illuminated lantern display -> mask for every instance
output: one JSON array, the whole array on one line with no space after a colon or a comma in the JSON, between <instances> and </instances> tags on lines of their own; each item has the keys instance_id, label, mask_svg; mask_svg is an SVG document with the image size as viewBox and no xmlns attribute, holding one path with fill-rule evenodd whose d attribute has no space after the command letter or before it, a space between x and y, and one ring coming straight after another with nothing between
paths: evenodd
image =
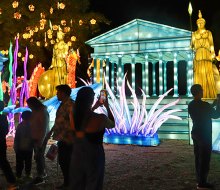
<instances>
[{"instance_id":1,"label":"illuminated lantern display","mask_svg":"<svg viewBox=\"0 0 220 190\"><path fill-rule=\"evenodd\" d=\"M67 79L67 83L71 88L75 88L76 86L76 82L75 78L77 77L75 75L77 60L78 62L80 57L78 52L78 55L77 52L71 49L69 52L67 59L67 66L68 72Z\"/></svg>"},{"instance_id":2,"label":"illuminated lantern display","mask_svg":"<svg viewBox=\"0 0 220 190\"><path fill-rule=\"evenodd\" d=\"M40 77L45 70L44 67L42 67L41 63L36 66L34 70L29 81L29 90L30 96L37 96L37 87L38 81Z\"/></svg>"}]
</instances>

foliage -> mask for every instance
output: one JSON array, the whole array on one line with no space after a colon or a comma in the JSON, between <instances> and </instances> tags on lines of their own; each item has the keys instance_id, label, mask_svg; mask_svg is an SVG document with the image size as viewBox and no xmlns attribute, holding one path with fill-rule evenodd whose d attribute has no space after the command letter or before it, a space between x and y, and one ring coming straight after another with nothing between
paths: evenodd
<instances>
[{"instance_id":1,"label":"foliage","mask_svg":"<svg viewBox=\"0 0 220 190\"><path fill-rule=\"evenodd\" d=\"M28 70L33 70L36 65L40 62L47 68L50 66L53 44L56 39L57 25L65 32L65 42L71 42L70 48L76 49L80 48L80 51L85 51L85 41L94 36L99 30L101 23L109 24L109 21L101 14L94 12L89 9L90 4L89 0L67 0L57 1L59 0L49 1L42 0L34 1L24 0L20 1L12 0L0 1L0 50L8 50L10 41L14 43L14 39L19 33L19 51L22 55L18 64L23 64L21 60L25 53L25 47L28 47L29 53L34 55L33 59L29 59ZM90 23L93 18L97 22L92 24ZM13 16L18 15L17 19ZM20 13L21 18L18 19ZM16 4L15 8L12 6ZM52 31L51 35L48 34Z\"/></svg>"}]
</instances>

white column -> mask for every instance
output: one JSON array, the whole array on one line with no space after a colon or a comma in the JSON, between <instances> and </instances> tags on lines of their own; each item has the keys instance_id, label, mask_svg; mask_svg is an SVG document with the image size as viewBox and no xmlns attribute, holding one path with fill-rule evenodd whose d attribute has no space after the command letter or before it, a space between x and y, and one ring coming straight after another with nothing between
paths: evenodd
<instances>
[{"instance_id":1,"label":"white column","mask_svg":"<svg viewBox=\"0 0 220 190\"><path fill-rule=\"evenodd\" d=\"M115 66L114 62L111 62L111 89L114 94L114 83L115 81L114 82L115 76L115 71L114 73Z\"/></svg>"},{"instance_id":2,"label":"white column","mask_svg":"<svg viewBox=\"0 0 220 190\"><path fill-rule=\"evenodd\" d=\"M163 78L164 84L163 82L164 86L164 92L168 91L167 90L167 62L164 62L163 69L164 73L163 71Z\"/></svg>"},{"instance_id":3,"label":"white column","mask_svg":"<svg viewBox=\"0 0 220 190\"><path fill-rule=\"evenodd\" d=\"M144 74L142 74L142 78L143 76L142 81L142 82L144 89L143 89L145 92L147 97L149 97L149 65L148 58L148 54L146 54L145 57L145 61L144 66L145 64L144 70Z\"/></svg>"},{"instance_id":4,"label":"white column","mask_svg":"<svg viewBox=\"0 0 220 190\"><path fill-rule=\"evenodd\" d=\"M173 97L178 97L179 96L178 93L178 67L177 54L175 51L173 55L174 57L173 61L174 65L174 93Z\"/></svg>"},{"instance_id":5,"label":"white column","mask_svg":"<svg viewBox=\"0 0 220 190\"><path fill-rule=\"evenodd\" d=\"M152 62L152 90L153 88L152 96L157 96L156 91L156 75L155 68L156 62Z\"/></svg>"},{"instance_id":6,"label":"white column","mask_svg":"<svg viewBox=\"0 0 220 190\"><path fill-rule=\"evenodd\" d=\"M117 71L117 75L118 85L121 87L124 74L124 66L122 64L122 55L118 55L118 61L117 68L118 66Z\"/></svg>"},{"instance_id":7,"label":"white column","mask_svg":"<svg viewBox=\"0 0 220 190\"><path fill-rule=\"evenodd\" d=\"M103 81L104 83L103 78L103 68L104 60L102 59L100 59L100 72L99 70L100 76L100 84L101 82L104 87L104 85Z\"/></svg>"},{"instance_id":8,"label":"white column","mask_svg":"<svg viewBox=\"0 0 220 190\"><path fill-rule=\"evenodd\" d=\"M108 84L109 84L110 79L109 68L109 57L106 57L105 70L105 78Z\"/></svg>"},{"instance_id":9,"label":"white column","mask_svg":"<svg viewBox=\"0 0 220 190\"><path fill-rule=\"evenodd\" d=\"M189 52L187 55L188 58L187 63L187 95L188 97L192 97L192 95L190 91L190 89L193 84L193 59L192 52Z\"/></svg>"},{"instance_id":10,"label":"white column","mask_svg":"<svg viewBox=\"0 0 220 190\"><path fill-rule=\"evenodd\" d=\"M93 82L96 83L97 81L97 75L96 77L97 73L97 59L95 56L93 60L94 60L93 74Z\"/></svg>"},{"instance_id":11,"label":"white column","mask_svg":"<svg viewBox=\"0 0 220 190\"><path fill-rule=\"evenodd\" d=\"M159 95L162 95L163 93L163 64L162 57L162 53L159 53Z\"/></svg>"},{"instance_id":12,"label":"white column","mask_svg":"<svg viewBox=\"0 0 220 190\"><path fill-rule=\"evenodd\" d=\"M135 91L135 55L131 55L131 82L132 80L131 85L133 90Z\"/></svg>"}]
</instances>

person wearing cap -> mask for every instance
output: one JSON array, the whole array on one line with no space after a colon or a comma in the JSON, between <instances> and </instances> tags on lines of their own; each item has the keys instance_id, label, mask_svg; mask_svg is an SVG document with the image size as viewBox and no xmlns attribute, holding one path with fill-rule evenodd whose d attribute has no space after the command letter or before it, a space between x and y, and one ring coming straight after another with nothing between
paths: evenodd
<instances>
[{"instance_id":1,"label":"person wearing cap","mask_svg":"<svg viewBox=\"0 0 220 190\"><path fill-rule=\"evenodd\" d=\"M197 189L211 189L215 186L207 182L208 175L209 171L211 154L212 150L212 118L219 118L220 116L220 102L218 98L216 105L216 108L213 108L213 105L209 104L209 103L202 100L203 94L203 89L201 85L199 84L194 84L191 88L191 92L193 96L194 99L189 103L188 107L188 111L193 123L192 131L191 132L194 148L195 162L195 166L197 185Z\"/></svg>"}]
</instances>

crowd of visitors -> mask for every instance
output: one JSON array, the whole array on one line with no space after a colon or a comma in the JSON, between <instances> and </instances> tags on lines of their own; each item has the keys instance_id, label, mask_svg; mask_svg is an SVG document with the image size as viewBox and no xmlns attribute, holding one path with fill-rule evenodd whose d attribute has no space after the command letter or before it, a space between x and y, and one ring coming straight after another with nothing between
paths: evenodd
<instances>
[{"instance_id":1,"label":"crowd of visitors","mask_svg":"<svg viewBox=\"0 0 220 190\"><path fill-rule=\"evenodd\" d=\"M31 97L27 100L27 104L31 111L24 111L21 115L22 120L16 128L16 132L14 140L14 148L16 155L16 174L14 175L9 163L7 160L6 151L7 147L6 142L6 137L9 127L6 115L0 115L1 126L0 127L0 166L8 182L8 190L18 189L19 183L23 177L30 180L31 185L39 185L46 182L45 181L47 174L45 167L45 151L47 143L50 137L57 141L58 151L58 160L64 179L63 184L59 185L56 189L77 189L81 190L86 189L97 190L102 188L104 176L104 169L105 159L104 150L102 145L105 128L114 128L114 119L108 104L108 99L104 102L98 99L92 108L95 93L91 87L83 87L77 92L76 103L70 98L71 88L67 85L61 85L56 86L58 100L60 101L60 105L57 110L54 126L49 131L49 115L46 107L40 100L35 97ZM31 173L33 151L34 153L34 159L36 163L37 176L33 179ZM106 108L108 115L94 113L93 111L103 104ZM0 100L0 111L2 111L4 107L4 103ZM24 169L25 171L25 176L21 176Z\"/></svg>"},{"instance_id":2,"label":"crowd of visitors","mask_svg":"<svg viewBox=\"0 0 220 190\"><path fill-rule=\"evenodd\" d=\"M32 185L39 185L45 182L47 175L45 167L45 151L48 140L51 137L57 141L58 151L58 160L63 176L63 184L61 184L55 189L84 190L99 190L103 189L103 184L105 164L105 155L103 145L103 136L106 128L113 128L115 124L114 118L109 107L107 95L104 99L99 97L94 104L95 93L91 87L83 87L79 90L75 102L71 98L71 88L67 85L60 84L56 88L58 101L60 101L60 105L57 110L54 126L49 132L49 115L46 107L40 100L35 97L31 97L27 100L27 104L31 111L24 111L21 115L22 121L17 125L14 141L14 148L16 155L16 175L14 175L7 158L6 150L7 150L6 138L9 128L7 118L4 114L0 114L0 166L7 180L9 190L18 189L18 185L21 178L23 170L25 170L25 178L29 179ZM203 87L199 84L194 84L191 88L191 92L194 98L188 105L188 110L193 122L193 126L191 132L194 146L195 166L197 185L197 189L211 189L215 186L207 182L212 146L212 123L211 119L220 117L220 101L216 99L214 106L202 100L203 94ZM37 176L33 179L31 173L33 151L36 164ZM94 110L102 106L106 107L107 115L95 113ZM4 107L3 101L0 101L0 113Z\"/></svg>"}]
</instances>

